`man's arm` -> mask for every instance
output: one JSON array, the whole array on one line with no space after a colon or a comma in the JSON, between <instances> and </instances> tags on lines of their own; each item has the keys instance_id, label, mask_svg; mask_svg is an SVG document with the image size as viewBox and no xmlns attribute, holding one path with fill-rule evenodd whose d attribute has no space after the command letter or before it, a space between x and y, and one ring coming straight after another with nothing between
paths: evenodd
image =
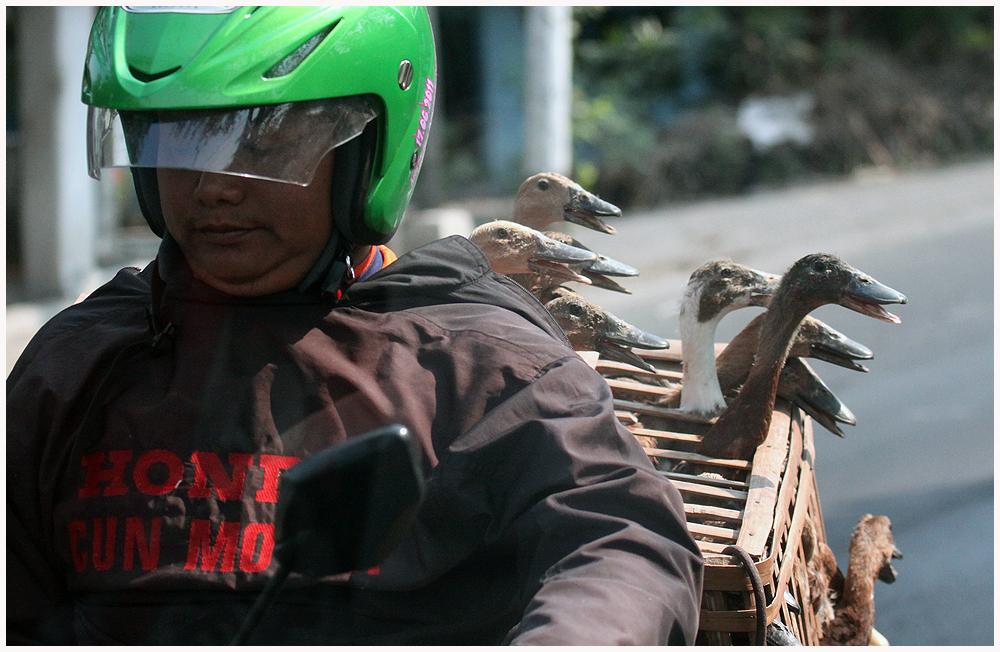
<instances>
[{"instance_id":1,"label":"man's arm","mask_svg":"<svg viewBox=\"0 0 1000 652\"><path fill-rule=\"evenodd\" d=\"M462 438L468 442L491 440L490 444L482 447L480 460L491 459L488 474L495 495L503 491L507 501L497 519L508 522L518 540L521 573L527 606L512 642L518 644L595 645L693 643L697 632L704 560L686 526L680 494L668 480L657 474L634 437L618 424L608 385L577 356L552 364L536 381L489 413L481 422Z\"/></svg>"},{"instance_id":2,"label":"man's arm","mask_svg":"<svg viewBox=\"0 0 1000 652\"><path fill-rule=\"evenodd\" d=\"M34 544L9 503L7 517L7 645L40 644L75 644L72 604L40 550Z\"/></svg>"}]
</instances>

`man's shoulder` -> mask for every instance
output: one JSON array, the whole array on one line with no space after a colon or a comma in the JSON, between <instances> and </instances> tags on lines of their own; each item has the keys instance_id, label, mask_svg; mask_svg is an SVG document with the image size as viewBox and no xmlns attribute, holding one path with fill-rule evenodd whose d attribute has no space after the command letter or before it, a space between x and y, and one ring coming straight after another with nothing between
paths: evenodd
<instances>
[{"instance_id":1,"label":"man's shoulder","mask_svg":"<svg viewBox=\"0 0 1000 652\"><path fill-rule=\"evenodd\" d=\"M8 387L11 379L19 376L23 367L40 356L56 355L60 360L81 362L85 359L99 354L109 343L132 337L139 330L145 328L145 308L149 305L150 287L148 269L127 268L121 270L108 282L91 293L84 299L60 311L42 326L26 347L8 378Z\"/></svg>"},{"instance_id":2,"label":"man's shoulder","mask_svg":"<svg viewBox=\"0 0 1000 652\"><path fill-rule=\"evenodd\" d=\"M126 320L131 313L142 315L150 302L151 288L150 278L152 273L151 266L143 270L133 267L123 268L110 280L73 305L68 307L54 317L50 323L55 327L78 326L91 322L97 322L110 319Z\"/></svg>"},{"instance_id":3,"label":"man's shoulder","mask_svg":"<svg viewBox=\"0 0 1000 652\"><path fill-rule=\"evenodd\" d=\"M398 260L366 281L351 288L347 296L347 304L379 312L420 309L423 314L435 313L445 319L456 320L469 326L471 320L480 320L483 329L495 328L495 324L485 324L486 315L491 315L494 322L527 323L527 328L544 331L545 335L567 344L564 334L547 310L529 293L510 278L494 272L480 250L463 236L452 236L434 242L400 256Z\"/></svg>"}]
</instances>

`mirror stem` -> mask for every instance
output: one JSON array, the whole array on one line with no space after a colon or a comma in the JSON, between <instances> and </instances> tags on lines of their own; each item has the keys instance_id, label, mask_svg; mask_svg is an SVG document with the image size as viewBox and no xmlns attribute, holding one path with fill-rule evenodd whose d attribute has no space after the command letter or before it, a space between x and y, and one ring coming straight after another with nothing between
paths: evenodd
<instances>
[{"instance_id":1,"label":"mirror stem","mask_svg":"<svg viewBox=\"0 0 1000 652\"><path fill-rule=\"evenodd\" d=\"M230 645L246 645L251 637L256 631L266 610L274 599L290 573L290 567L279 563L275 573L269 580L251 609Z\"/></svg>"}]
</instances>

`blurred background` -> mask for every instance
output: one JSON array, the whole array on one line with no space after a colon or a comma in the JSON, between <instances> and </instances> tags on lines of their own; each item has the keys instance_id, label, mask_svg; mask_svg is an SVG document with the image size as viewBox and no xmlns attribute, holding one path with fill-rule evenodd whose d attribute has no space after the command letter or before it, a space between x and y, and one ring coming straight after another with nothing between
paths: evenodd
<instances>
[{"instance_id":1,"label":"blurred background","mask_svg":"<svg viewBox=\"0 0 1000 652\"><path fill-rule=\"evenodd\" d=\"M451 232L466 235L479 223L508 215L519 182L537 171L560 171L623 209L616 237L565 228L592 248L641 269L627 296L588 291L587 296L633 324L663 337L676 338L676 308L689 272L708 259L726 257L776 274L810 251L831 251L908 295L911 302L895 311L904 321L897 327L830 310L818 316L877 352L869 374L816 369L859 418L842 441L817 427L817 473L829 540L843 567L853 523L865 512L889 515L903 555L896 584L876 586L876 626L894 644L990 644L994 641L993 296L994 8L986 7L432 7L439 57L439 99L423 168L407 217L390 246L399 253ZM85 174L85 107L79 99L84 52L95 7L7 7L6 365L8 373L27 341L45 320L128 265L144 266L158 246L140 215L128 171L114 170L97 183ZM754 314L725 319L718 338L725 342Z\"/></svg>"}]
</instances>

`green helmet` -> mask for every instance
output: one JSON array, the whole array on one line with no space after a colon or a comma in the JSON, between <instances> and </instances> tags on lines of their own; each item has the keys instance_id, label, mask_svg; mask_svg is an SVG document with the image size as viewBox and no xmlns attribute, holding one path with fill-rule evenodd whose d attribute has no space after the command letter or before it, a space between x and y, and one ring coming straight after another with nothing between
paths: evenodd
<instances>
[{"instance_id":1,"label":"green helmet","mask_svg":"<svg viewBox=\"0 0 1000 652\"><path fill-rule=\"evenodd\" d=\"M164 233L154 168L177 167L222 172L303 184L309 184L318 161L336 147L332 213L337 230L352 244L380 244L391 239L409 201L421 165L436 94L436 66L433 38L427 10L419 7L274 7L102 7L93 24L83 79L82 100L89 105L88 152L91 175L98 179L102 167L130 165L144 213L156 233ZM293 141L274 148L275 133Z\"/></svg>"}]
</instances>

